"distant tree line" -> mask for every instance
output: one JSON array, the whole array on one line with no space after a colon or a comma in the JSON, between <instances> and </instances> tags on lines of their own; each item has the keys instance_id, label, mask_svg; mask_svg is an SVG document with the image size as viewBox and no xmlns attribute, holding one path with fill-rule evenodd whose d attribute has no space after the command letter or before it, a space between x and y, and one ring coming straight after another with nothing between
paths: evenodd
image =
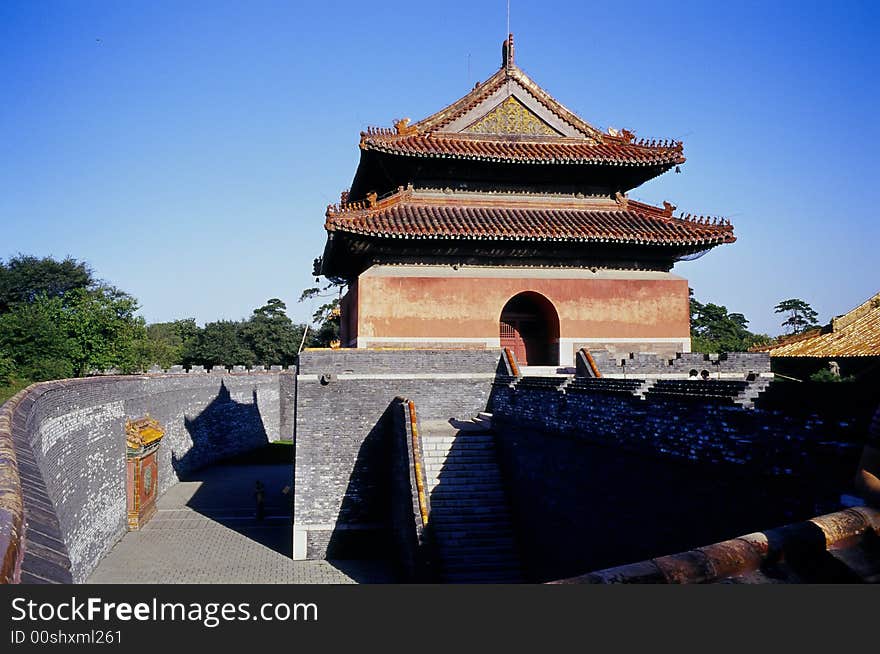
<instances>
[{"instance_id":1,"label":"distant tree line","mask_svg":"<svg viewBox=\"0 0 880 654\"><path fill-rule=\"evenodd\" d=\"M709 303L704 304L693 298L693 289L689 289L692 350L696 352L707 353L746 351L755 346L770 345L786 336L775 338L765 334L751 332L747 328L749 321L742 313L729 312L726 306ZM787 299L774 306L774 312L786 314L787 318L781 323L788 335L802 333L819 327L817 314L806 301L798 299Z\"/></svg>"},{"instance_id":2,"label":"distant tree line","mask_svg":"<svg viewBox=\"0 0 880 654\"><path fill-rule=\"evenodd\" d=\"M155 364L165 368L175 365L288 365L293 363L303 339L305 325L294 323L286 314L286 304L277 298L271 298L244 320L219 320L201 327L191 318L147 325L137 313L140 304L131 295L97 278L88 264L69 257L63 260L20 255L0 262L0 402L29 382L81 376L108 369L116 369L124 373L143 371ZM327 330L320 327L313 330L307 346L322 346L321 335Z\"/></svg>"}]
</instances>

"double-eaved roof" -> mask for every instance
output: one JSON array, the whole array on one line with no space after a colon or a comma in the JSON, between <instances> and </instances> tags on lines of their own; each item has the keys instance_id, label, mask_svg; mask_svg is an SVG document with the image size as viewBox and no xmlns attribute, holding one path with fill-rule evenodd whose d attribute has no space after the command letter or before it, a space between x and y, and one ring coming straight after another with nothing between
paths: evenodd
<instances>
[{"instance_id":1,"label":"double-eaved roof","mask_svg":"<svg viewBox=\"0 0 880 654\"><path fill-rule=\"evenodd\" d=\"M502 68L464 97L419 122L396 120L394 128L371 128L360 134L361 159L350 191L343 193L341 203L327 207L325 227L329 236L320 267L325 275L352 278L374 263L464 262L482 265L526 265L611 266L669 270L676 261L736 240L730 223L725 219L674 215L671 203L658 207L629 199L625 192L685 161L681 141L638 141L630 130L598 130L562 105L514 65L512 34L503 46Z\"/></svg>"}]
</instances>

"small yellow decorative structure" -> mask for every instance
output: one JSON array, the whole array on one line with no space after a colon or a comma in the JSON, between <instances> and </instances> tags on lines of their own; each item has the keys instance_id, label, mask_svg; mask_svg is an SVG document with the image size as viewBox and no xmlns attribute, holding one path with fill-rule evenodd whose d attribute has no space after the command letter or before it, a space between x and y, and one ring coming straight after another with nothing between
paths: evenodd
<instances>
[{"instance_id":1,"label":"small yellow decorative structure","mask_svg":"<svg viewBox=\"0 0 880 654\"><path fill-rule=\"evenodd\" d=\"M127 504L129 530L139 530L156 513L156 502L158 479L157 451L165 432L157 421L147 414L141 418L125 421L126 438Z\"/></svg>"}]
</instances>

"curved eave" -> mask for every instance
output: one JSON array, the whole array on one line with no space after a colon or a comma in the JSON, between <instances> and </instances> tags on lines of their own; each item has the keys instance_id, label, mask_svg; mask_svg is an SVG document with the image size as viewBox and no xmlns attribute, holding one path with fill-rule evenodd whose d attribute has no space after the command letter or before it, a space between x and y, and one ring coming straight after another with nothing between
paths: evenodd
<instances>
[{"instance_id":1,"label":"curved eave","mask_svg":"<svg viewBox=\"0 0 880 654\"><path fill-rule=\"evenodd\" d=\"M479 241L530 242L544 242L594 244L610 244L652 246L663 246L677 248L706 248L735 242L736 238L732 232L724 232L713 238L704 238L688 240L653 239L645 238L596 237L594 236L582 237L561 235L557 236L535 236L498 234L494 235L466 234L425 234L415 233L399 234L369 230L363 230L335 224L329 218L324 228L331 233L340 233L373 238L399 240L456 240Z\"/></svg>"},{"instance_id":2,"label":"curved eave","mask_svg":"<svg viewBox=\"0 0 880 654\"><path fill-rule=\"evenodd\" d=\"M394 147L393 143L384 143L365 139L361 145L362 149L398 156L421 158L450 159L519 164L534 164L593 165L623 167L650 167L663 166L670 167L685 163L686 159L680 152L674 150L665 155L647 159L616 159L608 156L586 157L548 156L536 157L485 153L484 154L430 150L419 150L402 147ZM504 142L496 142L497 145L504 146Z\"/></svg>"}]
</instances>

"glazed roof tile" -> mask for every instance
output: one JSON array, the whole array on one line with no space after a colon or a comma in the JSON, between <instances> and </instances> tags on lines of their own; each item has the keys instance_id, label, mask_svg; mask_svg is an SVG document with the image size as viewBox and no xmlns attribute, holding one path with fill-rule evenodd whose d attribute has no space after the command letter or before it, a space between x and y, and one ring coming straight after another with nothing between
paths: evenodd
<instances>
[{"instance_id":1,"label":"glazed roof tile","mask_svg":"<svg viewBox=\"0 0 880 654\"><path fill-rule=\"evenodd\" d=\"M446 197L414 193L411 189L402 189L395 194L379 201L328 207L325 228L330 232L342 232L383 238L432 239L475 239L615 243L710 247L736 240L728 220L672 216L672 204L661 208L624 198L551 198L527 195L520 197L509 195L494 197L482 194L456 193Z\"/></svg>"},{"instance_id":2,"label":"glazed roof tile","mask_svg":"<svg viewBox=\"0 0 880 654\"><path fill-rule=\"evenodd\" d=\"M813 357L826 358L837 357L880 356L880 292L873 297L846 314L833 320L830 330L826 329L809 337L786 342L769 350L771 357Z\"/></svg>"},{"instance_id":3,"label":"glazed roof tile","mask_svg":"<svg viewBox=\"0 0 880 654\"><path fill-rule=\"evenodd\" d=\"M439 133L407 135L401 136L393 134L375 133L363 135L361 143L361 148L407 156L420 156L446 158L475 159L489 161L512 161L520 163L608 164L633 166L674 165L685 162L681 143L666 143L661 146L627 142L622 139L607 139L601 143L594 144L584 140L571 138L535 137L527 139Z\"/></svg>"},{"instance_id":4,"label":"glazed roof tile","mask_svg":"<svg viewBox=\"0 0 880 654\"><path fill-rule=\"evenodd\" d=\"M634 134L627 130L602 132L580 118L541 88L513 62L512 34L505 45L506 49L502 67L484 83L476 85L470 93L430 116L412 125L405 119L395 122L395 128L370 128L361 134L360 148L404 156L440 157L523 163L564 163L639 166L671 166L685 162L681 141L635 140ZM478 109L477 114L495 109L499 99L515 96L530 100L555 122L553 131L566 133L558 136L539 136L532 134L483 134L463 133L454 123Z\"/></svg>"}]
</instances>

